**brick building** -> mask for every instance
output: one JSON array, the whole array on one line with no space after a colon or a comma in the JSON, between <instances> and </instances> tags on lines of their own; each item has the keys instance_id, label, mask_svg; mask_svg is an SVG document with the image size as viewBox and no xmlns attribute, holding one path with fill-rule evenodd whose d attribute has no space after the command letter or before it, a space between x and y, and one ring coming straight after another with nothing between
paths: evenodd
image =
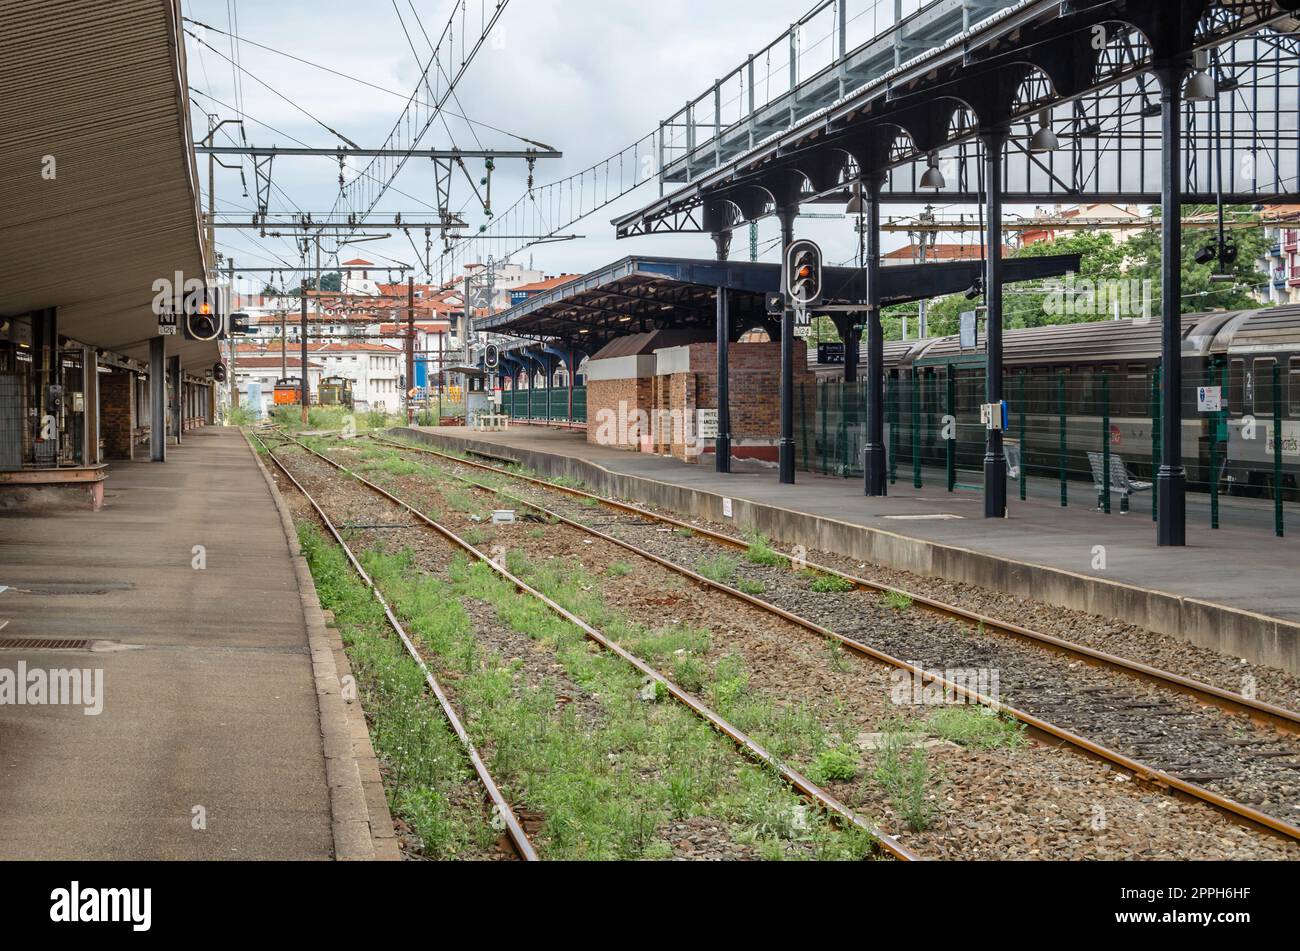
<instances>
[{"instance_id":1,"label":"brick building","mask_svg":"<svg viewBox=\"0 0 1300 951\"><path fill-rule=\"evenodd\" d=\"M706 330L661 330L618 338L594 355L587 365L587 439L590 443L667 455L692 464L714 451L713 433L718 409L717 348ZM779 412L780 343L767 342L729 344L732 452L735 457L777 460L780 427ZM806 383L805 392L815 392L803 341L794 342L795 389Z\"/></svg>"}]
</instances>

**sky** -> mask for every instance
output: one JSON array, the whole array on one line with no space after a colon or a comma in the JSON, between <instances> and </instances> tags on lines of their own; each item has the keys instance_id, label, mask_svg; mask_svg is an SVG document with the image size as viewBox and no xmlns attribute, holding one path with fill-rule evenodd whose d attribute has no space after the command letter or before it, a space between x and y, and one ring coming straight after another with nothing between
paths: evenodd
<instances>
[{"instance_id":1,"label":"sky","mask_svg":"<svg viewBox=\"0 0 1300 951\"><path fill-rule=\"evenodd\" d=\"M510 0L488 44L470 64L450 110L501 130L497 132L448 115L421 143L425 147L521 148L517 134L562 149L565 157L538 162L537 184L565 177L610 156L656 129L659 123L782 33L812 0L656 0L652 3L600 0ZM421 69L399 22L398 9L424 60L430 51L414 19L412 5L428 34L438 37L453 7L449 0L374 0L370 3L210 0L183 0L185 16L217 29L186 25L205 39L187 38L189 84L202 95L192 95L196 138L206 129L206 112L233 119L238 99L246 116L245 133L249 144L335 146L339 140L299 108L353 141L372 148L382 143L419 80ZM632 253L714 257L709 235L664 235L618 241L609 220L657 198L658 186L651 182L566 230L583 239L536 246L513 259L550 274L586 272ZM280 157L275 161L272 211L330 211L337 193L337 165L332 159ZM218 231L219 248L243 267L274 266L299 260L289 239L260 238L255 231ZM390 193L378 208L411 219L437 203L429 163L411 161L394 184L410 198ZM799 234L821 241L831 263L850 259L857 249L851 221L801 221ZM244 163L249 198L238 172L217 168L217 210L250 214L255 204L251 163ZM413 262L416 256L400 231L390 239L345 248L340 259ZM493 178L494 208L502 210L526 191L524 162L502 160ZM218 29L392 90L391 95L243 42L237 44L242 74L229 63L231 39ZM775 220L761 224L762 260L777 261ZM739 231L733 245L733 258L748 258L748 233ZM471 194L462 177L457 181L451 206L463 206ZM465 213L474 229L486 219L472 203ZM886 250L903 240L886 234Z\"/></svg>"}]
</instances>

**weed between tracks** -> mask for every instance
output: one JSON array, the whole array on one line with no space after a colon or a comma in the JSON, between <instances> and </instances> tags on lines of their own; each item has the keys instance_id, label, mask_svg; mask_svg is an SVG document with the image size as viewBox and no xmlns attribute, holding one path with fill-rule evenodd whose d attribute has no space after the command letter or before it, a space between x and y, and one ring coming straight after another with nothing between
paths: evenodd
<instances>
[{"instance_id":1,"label":"weed between tracks","mask_svg":"<svg viewBox=\"0 0 1300 951\"><path fill-rule=\"evenodd\" d=\"M483 815L473 791L466 792L477 781L460 744L434 702L427 696L423 673L389 632L381 608L350 568L341 550L312 524L302 524L298 532L323 607L334 612L366 710L375 751L386 767L386 789L391 811L409 826L429 858L454 858L476 850L487 850L497 835Z\"/></svg>"},{"instance_id":2,"label":"weed between tracks","mask_svg":"<svg viewBox=\"0 0 1300 951\"><path fill-rule=\"evenodd\" d=\"M519 594L485 565L458 557L445 580L421 573L411 552L387 553L373 549L359 556L451 692L468 728L510 801L543 818L533 840L545 857L565 859L665 858L674 855L674 844L659 835L661 828L680 829L682 820L713 820L731 828L738 845L768 857L862 858L872 850L870 836L834 828L819 814L814 814L770 772L739 759L730 744L681 707L661 697L640 700L641 676L621 659L596 649L578 630L531 598ZM376 749L386 765L390 806L412 829L430 857L458 857L497 836L482 816L447 794L447 786L466 783L468 765L432 700L425 696L420 670L383 631L381 612L361 584L352 578L342 555L311 526L302 528L303 541L324 604L337 614L371 718ZM554 682L525 684L520 662L481 647L464 604L489 604L501 622L555 657L567 678L589 696L586 707L558 694Z\"/></svg>"}]
</instances>

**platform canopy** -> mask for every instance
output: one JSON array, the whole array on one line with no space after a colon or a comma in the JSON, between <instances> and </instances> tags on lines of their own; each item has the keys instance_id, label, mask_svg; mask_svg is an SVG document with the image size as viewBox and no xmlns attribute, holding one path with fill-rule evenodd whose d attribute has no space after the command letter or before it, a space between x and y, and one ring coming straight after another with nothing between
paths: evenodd
<instances>
[{"instance_id":1,"label":"platform canopy","mask_svg":"<svg viewBox=\"0 0 1300 951\"><path fill-rule=\"evenodd\" d=\"M759 325L773 332L780 323L766 315L766 294L780 290L781 268L780 264L631 256L529 299L505 311L474 321L478 331L542 340L559 340L589 352L616 337L666 328L715 328L717 287L726 287L730 293L731 326L735 337ZM961 292L973 287L983 268L981 260L892 266L881 269L882 303L889 306ZM1007 260L1007 281L1037 280L1078 271L1080 259L1077 253ZM860 268L836 267L825 270L826 303L847 304L865 298L865 276Z\"/></svg>"},{"instance_id":2,"label":"platform canopy","mask_svg":"<svg viewBox=\"0 0 1300 951\"><path fill-rule=\"evenodd\" d=\"M179 0L116 0L112 3L52 3L27 0L4 4L0 38L0 292L0 316L57 308L59 333L82 342L144 360L149 338L157 336L153 283L181 272L186 279L205 277L204 241L201 234L198 179L193 152ZM179 354L187 370L210 367L219 356L216 344L189 342L178 337L167 340L168 354Z\"/></svg>"}]
</instances>

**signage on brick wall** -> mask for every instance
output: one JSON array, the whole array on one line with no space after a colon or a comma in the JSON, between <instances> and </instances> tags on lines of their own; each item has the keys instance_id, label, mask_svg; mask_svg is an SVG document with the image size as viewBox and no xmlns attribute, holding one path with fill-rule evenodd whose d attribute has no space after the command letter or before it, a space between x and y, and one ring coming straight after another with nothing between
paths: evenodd
<instances>
[{"instance_id":1,"label":"signage on brick wall","mask_svg":"<svg viewBox=\"0 0 1300 951\"><path fill-rule=\"evenodd\" d=\"M718 409L697 409L697 434L699 439L716 439L718 435Z\"/></svg>"}]
</instances>

